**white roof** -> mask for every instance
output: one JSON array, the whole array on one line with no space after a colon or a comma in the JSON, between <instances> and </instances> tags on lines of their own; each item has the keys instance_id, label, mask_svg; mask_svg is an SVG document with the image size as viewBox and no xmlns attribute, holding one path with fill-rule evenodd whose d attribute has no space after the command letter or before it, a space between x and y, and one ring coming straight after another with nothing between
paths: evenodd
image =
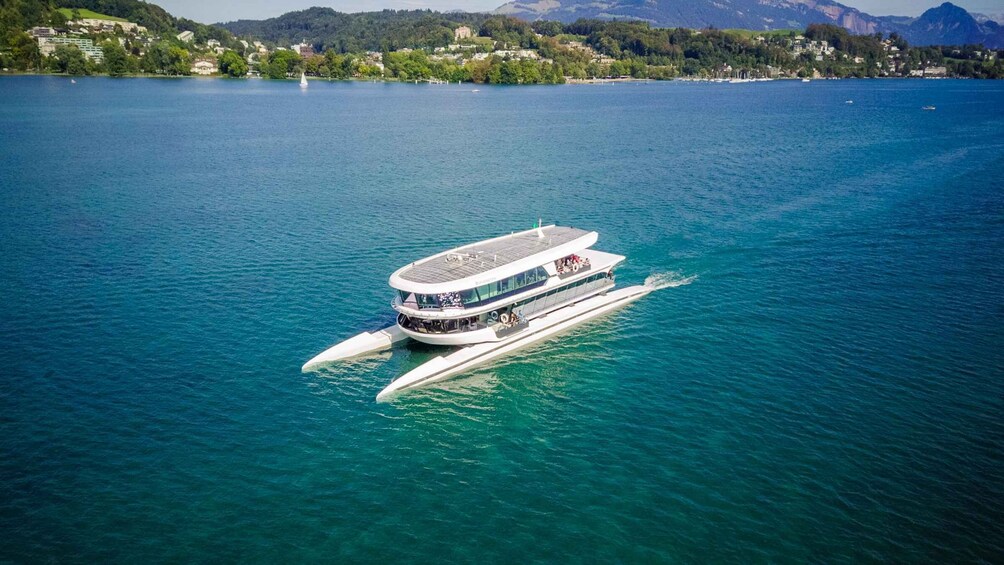
<instances>
[{"instance_id":1,"label":"white roof","mask_svg":"<svg viewBox=\"0 0 1004 565\"><path fill-rule=\"evenodd\" d=\"M583 250L595 244L598 238L598 233L575 228L550 225L455 248L432 256L398 269L390 276L389 285L395 289L423 294L433 294L465 290L502 279Z\"/></svg>"},{"instance_id":2,"label":"white roof","mask_svg":"<svg viewBox=\"0 0 1004 565\"><path fill-rule=\"evenodd\" d=\"M579 252L580 256L589 260L591 267L561 276L553 276L542 286L534 286L501 299L491 299L478 306L469 306L462 308L421 308L404 306L403 302L399 296L393 302L395 310L408 315L428 319L446 319L473 316L496 309L501 305L507 305L531 297L535 296L577 280L589 277L595 274L605 272L624 260L624 256L604 252L594 249L586 249Z\"/></svg>"}]
</instances>

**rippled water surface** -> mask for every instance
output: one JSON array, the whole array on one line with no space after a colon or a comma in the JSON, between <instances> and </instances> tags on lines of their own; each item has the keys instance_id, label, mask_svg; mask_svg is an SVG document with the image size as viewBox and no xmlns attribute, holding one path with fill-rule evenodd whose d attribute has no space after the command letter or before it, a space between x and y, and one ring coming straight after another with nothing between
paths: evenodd
<instances>
[{"instance_id":1,"label":"rippled water surface","mask_svg":"<svg viewBox=\"0 0 1004 565\"><path fill-rule=\"evenodd\" d=\"M1004 548L1004 83L970 81L853 81L735 85L678 83L503 88L312 82L309 89L264 81L59 79L0 77L0 561L441 561L999 561ZM659 281L666 287L621 311L460 378L379 405L373 398L390 380L436 355L435 348L414 345L309 374L300 365L331 343L390 322L388 275L401 265L453 245L526 228L538 219L600 231L599 248L628 256L618 282Z\"/></svg>"}]
</instances>

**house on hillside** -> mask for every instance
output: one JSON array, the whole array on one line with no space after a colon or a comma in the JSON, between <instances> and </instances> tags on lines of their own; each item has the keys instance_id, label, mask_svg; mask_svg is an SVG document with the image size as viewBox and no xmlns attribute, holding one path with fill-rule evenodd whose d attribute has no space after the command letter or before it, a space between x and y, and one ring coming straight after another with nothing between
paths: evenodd
<instances>
[{"instance_id":1,"label":"house on hillside","mask_svg":"<svg viewBox=\"0 0 1004 565\"><path fill-rule=\"evenodd\" d=\"M306 58L313 56L315 53L311 45L306 43L305 40L299 44L291 46L291 50L299 54L301 57Z\"/></svg>"},{"instance_id":2,"label":"house on hillside","mask_svg":"<svg viewBox=\"0 0 1004 565\"><path fill-rule=\"evenodd\" d=\"M494 54L500 57L515 59L538 59L540 58L538 54L535 50L525 49L520 49L516 50L497 50Z\"/></svg>"},{"instance_id":3,"label":"house on hillside","mask_svg":"<svg viewBox=\"0 0 1004 565\"><path fill-rule=\"evenodd\" d=\"M205 58L199 58L194 61L190 70L191 70L192 74L207 76L215 73L217 69L216 61Z\"/></svg>"},{"instance_id":4,"label":"house on hillside","mask_svg":"<svg viewBox=\"0 0 1004 565\"><path fill-rule=\"evenodd\" d=\"M53 55L57 47L61 45L75 45L86 57L97 62L102 62L104 58L103 50L99 47L93 44L93 40L73 37L38 37L39 50L42 55L49 56Z\"/></svg>"},{"instance_id":5,"label":"house on hillside","mask_svg":"<svg viewBox=\"0 0 1004 565\"><path fill-rule=\"evenodd\" d=\"M454 38L456 42L463 39L468 39L472 37L473 33L470 27L466 26L460 26L454 30Z\"/></svg>"},{"instance_id":6,"label":"house on hillside","mask_svg":"<svg viewBox=\"0 0 1004 565\"><path fill-rule=\"evenodd\" d=\"M49 27L34 27L29 30L30 35L35 38L48 37L52 37L56 36L56 29Z\"/></svg>"},{"instance_id":7,"label":"house on hillside","mask_svg":"<svg viewBox=\"0 0 1004 565\"><path fill-rule=\"evenodd\" d=\"M133 34L146 33L148 29L134 22L113 20L98 18L82 18L80 19L67 22L68 26L89 28L90 30L104 32L114 32L116 26L121 27L123 31Z\"/></svg>"},{"instance_id":8,"label":"house on hillside","mask_svg":"<svg viewBox=\"0 0 1004 565\"><path fill-rule=\"evenodd\" d=\"M190 43L194 41L194 32L190 31L183 31L176 36L181 41Z\"/></svg>"},{"instance_id":9,"label":"house on hillside","mask_svg":"<svg viewBox=\"0 0 1004 565\"><path fill-rule=\"evenodd\" d=\"M377 51L367 51L364 56L364 63L368 66L376 67L383 71L385 67L382 61L382 53Z\"/></svg>"}]
</instances>

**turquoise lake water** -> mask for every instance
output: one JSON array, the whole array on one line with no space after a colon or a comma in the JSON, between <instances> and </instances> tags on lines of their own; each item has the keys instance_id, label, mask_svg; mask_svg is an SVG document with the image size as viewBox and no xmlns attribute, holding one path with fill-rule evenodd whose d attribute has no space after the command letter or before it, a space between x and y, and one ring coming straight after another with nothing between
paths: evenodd
<instances>
[{"instance_id":1,"label":"turquoise lake water","mask_svg":"<svg viewBox=\"0 0 1004 565\"><path fill-rule=\"evenodd\" d=\"M591 562L994 562L1004 551L1004 83L972 81L797 81L739 85L670 83L508 88L314 82L302 93L295 82L0 77L0 562L380 561ZM608 317L442 384L378 404L373 399L386 383L442 351L418 344L312 373L300 373L303 362L340 339L393 321L387 277L401 265L452 246L529 227L538 219L600 231L599 248L629 257L617 274L620 286L656 279L669 286Z\"/></svg>"}]
</instances>

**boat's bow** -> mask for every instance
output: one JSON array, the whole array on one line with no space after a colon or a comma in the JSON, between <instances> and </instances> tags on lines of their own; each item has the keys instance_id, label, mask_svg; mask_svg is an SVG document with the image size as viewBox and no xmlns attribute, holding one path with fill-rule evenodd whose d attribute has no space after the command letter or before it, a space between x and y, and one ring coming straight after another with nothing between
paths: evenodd
<instances>
[{"instance_id":1,"label":"boat's bow","mask_svg":"<svg viewBox=\"0 0 1004 565\"><path fill-rule=\"evenodd\" d=\"M395 344L408 338L396 324L375 332L364 332L333 346L319 354L303 365L302 371L306 371L319 365L390 348Z\"/></svg>"}]
</instances>

